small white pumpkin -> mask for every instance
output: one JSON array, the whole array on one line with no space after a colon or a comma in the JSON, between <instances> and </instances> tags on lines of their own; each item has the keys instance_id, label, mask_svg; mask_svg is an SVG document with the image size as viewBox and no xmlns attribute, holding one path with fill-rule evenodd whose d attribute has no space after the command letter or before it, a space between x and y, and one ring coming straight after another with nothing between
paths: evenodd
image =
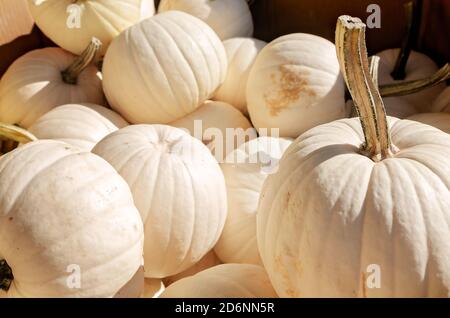
<instances>
[{"instance_id":1,"label":"small white pumpkin","mask_svg":"<svg viewBox=\"0 0 450 318\"><path fill-rule=\"evenodd\" d=\"M221 260L219 259L214 251L210 251L199 261L195 264L186 270L178 274L168 277L164 278L163 281L165 286L169 286L173 283L179 280L187 277L192 276L202 271L217 265L222 264Z\"/></svg>"},{"instance_id":2,"label":"small white pumpkin","mask_svg":"<svg viewBox=\"0 0 450 318\"><path fill-rule=\"evenodd\" d=\"M432 106L432 111L435 112L443 112L450 113L450 86L446 88L434 99Z\"/></svg>"},{"instance_id":3,"label":"small white pumpkin","mask_svg":"<svg viewBox=\"0 0 450 318\"><path fill-rule=\"evenodd\" d=\"M141 298L158 298L162 294L165 289L164 283L161 279L145 278L144 283L144 289Z\"/></svg>"},{"instance_id":4,"label":"small white pumpkin","mask_svg":"<svg viewBox=\"0 0 450 318\"><path fill-rule=\"evenodd\" d=\"M105 107L93 104L73 104L58 106L42 116L29 128L30 132L39 139L51 139L60 140L75 146L84 151L89 151L102 139L109 134L129 124L119 115L113 111Z\"/></svg>"},{"instance_id":5,"label":"small white pumpkin","mask_svg":"<svg viewBox=\"0 0 450 318\"><path fill-rule=\"evenodd\" d=\"M100 51L100 55L104 55L108 46L112 39L125 29L141 20L154 15L155 9L154 0L85 0L81 1L65 0L28 0L30 10L39 28L53 41L59 46L70 52L79 55L89 43L92 37L96 37L104 44Z\"/></svg>"},{"instance_id":6,"label":"small white pumpkin","mask_svg":"<svg viewBox=\"0 0 450 318\"><path fill-rule=\"evenodd\" d=\"M405 68L406 77L402 81L406 81L422 79L433 75L438 69L438 67L434 61L424 54L412 50ZM444 89L445 85L442 83L433 87L425 89L417 93L397 97L398 99L402 99L415 107L418 111L423 112L430 111L432 102L437 95ZM399 49L388 49L376 54L380 59L378 74L379 85L387 84L401 81L395 81L391 74L396 64Z\"/></svg>"},{"instance_id":7,"label":"small white pumpkin","mask_svg":"<svg viewBox=\"0 0 450 318\"><path fill-rule=\"evenodd\" d=\"M257 265L245 264L223 264L205 270L195 275L180 280L167 287L159 298L276 298L277 296L263 267Z\"/></svg>"},{"instance_id":8,"label":"small white pumpkin","mask_svg":"<svg viewBox=\"0 0 450 318\"><path fill-rule=\"evenodd\" d=\"M143 237L143 225L138 211L134 205L132 195L126 183L108 163L99 157L89 152L80 152L77 148L59 141L45 140L28 143L0 158L0 230L2 239L0 241L0 260L5 260L12 272L13 278L8 291L8 297L111 297L132 278L142 263ZM1 274L5 268L0 268Z\"/></svg>"},{"instance_id":9,"label":"small white pumpkin","mask_svg":"<svg viewBox=\"0 0 450 318\"><path fill-rule=\"evenodd\" d=\"M160 12L171 10L183 11L196 17L206 22L217 34L222 41L233 37L251 37L253 34L253 22L251 13L248 5L245 0L161 0L158 10Z\"/></svg>"},{"instance_id":10,"label":"small white pumpkin","mask_svg":"<svg viewBox=\"0 0 450 318\"><path fill-rule=\"evenodd\" d=\"M347 117L344 95L345 91L344 83L340 74L334 44L325 39L311 34L296 33L283 36L271 42L259 53L249 75L246 94L247 100L247 107L254 127L258 129L265 128L279 128L279 137L290 137L295 138L312 127L337 119Z\"/></svg>"},{"instance_id":11,"label":"small white pumpkin","mask_svg":"<svg viewBox=\"0 0 450 318\"><path fill-rule=\"evenodd\" d=\"M200 260L216 243L223 228L227 212L225 183L223 175L218 164L206 146L180 129L169 126L157 125L137 125L125 127L111 134L97 144L93 151L108 161L128 183L132 191L135 203L140 212L145 225L144 264L146 277L155 278L162 278L182 272Z\"/></svg>"},{"instance_id":12,"label":"small white pumpkin","mask_svg":"<svg viewBox=\"0 0 450 318\"><path fill-rule=\"evenodd\" d=\"M129 28L118 36L112 43L105 57L103 68L103 84L105 93L110 105L131 123L164 124L174 121L192 112L211 96L225 78L227 67L226 53L222 44L216 34L201 20L182 12L170 11L145 20Z\"/></svg>"},{"instance_id":13,"label":"small white pumpkin","mask_svg":"<svg viewBox=\"0 0 450 318\"><path fill-rule=\"evenodd\" d=\"M336 39L343 72L353 98L358 106L361 118L343 119L313 128L295 140L282 157L277 173L269 176L264 184L258 209L257 224L258 244L262 260L275 289L280 297L448 297L450 293L450 242L449 238L450 206L450 136L433 127L409 120L382 117L383 106L376 87L367 75L367 61L365 44L360 43L366 26L358 19L342 15L337 22ZM377 119L370 115L374 109Z\"/></svg>"},{"instance_id":14,"label":"small white pumpkin","mask_svg":"<svg viewBox=\"0 0 450 318\"><path fill-rule=\"evenodd\" d=\"M226 157L225 161L221 166L226 182L228 202L228 214L224 229L220 238L214 249L221 260L226 263L235 263L262 264L259 254L256 236L256 214L261 190L268 175L276 172L279 160L292 141L288 139L268 137L260 137L244 144Z\"/></svg>"},{"instance_id":15,"label":"small white pumpkin","mask_svg":"<svg viewBox=\"0 0 450 318\"><path fill-rule=\"evenodd\" d=\"M422 114L417 114L409 117L408 119L411 120L420 122L437 128L449 134L450 134L450 113L420 113Z\"/></svg>"},{"instance_id":16,"label":"small white pumpkin","mask_svg":"<svg viewBox=\"0 0 450 318\"><path fill-rule=\"evenodd\" d=\"M229 104L223 102L211 101L207 101L195 111L188 115L170 124L172 126L185 129L193 136L203 142L211 150L217 161L222 162L226 155L247 141L257 137L257 132L253 128L248 119L238 110Z\"/></svg>"},{"instance_id":17,"label":"small white pumpkin","mask_svg":"<svg viewBox=\"0 0 450 318\"><path fill-rule=\"evenodd\" d=\"M17 124L25 128L29 127L41 116L56 106L73 103L85 103L104 104L104 99L101 82L96 66L89 63L100 45L97 41L93 41L86 51L87 55L82 59L84 63L78 64L81 59L61 49L53 47L35 50L28 53L17 59L8 69L0 81L0 121L6 123ZM70 74L62 75L65 70L70 70Z\"/></svg>"},{"instance_id":18,"label":"small white pumpkin","mask_svg":"<svg viewBox=\"0 0 450 318\"><path fill-rule=\"evenodd\" d=\"M246 89L248 77L252 66L258 54L267 43L266 42L251 38L232 38L223 42L228 60L228 70L226 78L215 94L213 99L226 102L234 106L246 115L248 114L246 96Z\"/></svg>"},{"instance_id":19,"label":"small white pumpkin","mask_svg":"<svg viewBox=\"0 0 450 318\"><path fill-rule=\"evenodd\" d=\"M34 24L33 18L32 18L28 8L27 0L2 0L0 3L0 45L7 43L15 39L20 36L30 33Z\"/></svg>"}]
</instances>

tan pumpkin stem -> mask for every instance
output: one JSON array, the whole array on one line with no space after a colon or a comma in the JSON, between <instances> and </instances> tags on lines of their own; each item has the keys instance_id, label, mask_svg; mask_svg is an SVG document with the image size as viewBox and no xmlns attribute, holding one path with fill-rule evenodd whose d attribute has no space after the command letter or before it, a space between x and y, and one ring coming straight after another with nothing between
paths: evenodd
<instances>
[{"instance_id":1,"label":"tan pumpkin stem","mask_svg":"<svg viewBox=\"0 0 450 318\"><path fill-rule=\"evenodd\" d=\"M383 97L399 96L412 94L420 91L424 89L429 88L447 80L450 76L450 65L447 63L436 72L436 73L429 77L424 79L409 81L404 81L404 82L381 85L380 88L380 92Z\"/></svg>"},{"instance_id":2,"label":"tan pumpkin stem","mask_svg":"<svg viewBox=\"0 0 450 318\"><path fill-rule=\"evenodd\" d=\"M380 58L379 56L374 55L369 58L369 72L373 81L376 86L378 86L378 73Z\"/></svg>"},{"instance_id":3,"label":"tan pumpkin stem","mask_svg":"<svg viewBox=\"0 0 450 318\"><path fill-rule=\"evenodd\" d=\"M91 41L87 48L82 52L68 68L61 72L62 78L65 83L74 85L77 84L77 80L80 73L91 63L92 63L96 55L102 44L101 41L94 37Z\"/></svg>"},{"instance_id":4,"label":"tan pumpkin stem","mask_svg":"<svg viewBox=\"0 0 450 318\"><path fill-rule=\"evenodd\" d=\"M365 40L365 32L366 26L360 19L347 16L342 16L338 18L336 30L336 47L338 59L341 67L341 71L353 100L360 119L365 139L365 143L362 147L362 152L373 160L382 160L390 155L390 141L387 120L385 113L384 105L377 87L372 79L370 75L369 65ZM376 66L376 59L372 66Z\"/></svg>"},{"instance_id":5,"label":"tan pumpkin stem","mask_svg":"<svg viewBox=\"0 0 450 318\"><path fill-rule=\"evenodd\" d=\"M6 260L0 260L0 290L8 291L12 282L14 279L14 277L11 269L7 263Z\"/></svg>"},{"instance_id":6,"label":"tan pumpkin stem","mask_svg":"<svg viewBox=\"0 0 450 318\"><path fill-rule=\"evenodd\" d=\"M8 124L0 123L0 136L21 143L27 143L32 141L36 141L37 139L35 136L26 130L16 126ZM7 144L6 141L5 144Z\"/></svg>"}]
</instances>

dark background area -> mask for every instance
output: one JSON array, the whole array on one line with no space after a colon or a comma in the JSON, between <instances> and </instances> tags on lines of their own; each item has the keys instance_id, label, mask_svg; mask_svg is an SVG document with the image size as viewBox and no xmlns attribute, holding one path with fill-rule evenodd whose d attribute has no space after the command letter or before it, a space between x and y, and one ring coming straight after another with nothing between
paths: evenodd
<instances>
[{"instance_id":1,"label":"dark background area","mask_svg":"<svg viewBox=\"0 0 450 318\"><path fill-rule=\"evenodd\" d=\"M410 0L257 0L253 0L251 6L255 27L255 37L269 42L279 36L286 34L298 32L312 33L334 41L334 31L337 17L344 14L360 17L365 22L370 13L366 12L367 6L372 3L378 4L381 9L381 29L367 29L367 42L369 54L373 54L387 48L400 47L406 30L406 22L403 5ZM415 46L416 50L426 53L440 64L450 61L450 0L423 0L422 23L419 38ZM30 35L23 36L8 44L0 46L0 76L5 72L7 68L16 58L33 49L55 45L42 34L36 25ZM160 0L156 0L157 5Z\"/></svg>"}]
</instances>

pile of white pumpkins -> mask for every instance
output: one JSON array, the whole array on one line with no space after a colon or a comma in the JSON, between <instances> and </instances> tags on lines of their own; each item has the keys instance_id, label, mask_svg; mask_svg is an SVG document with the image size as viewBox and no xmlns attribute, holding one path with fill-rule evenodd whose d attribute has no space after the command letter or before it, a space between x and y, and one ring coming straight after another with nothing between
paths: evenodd
<instances>
[{"instance_id":1,"label":"pile of white pumpkins","mask_svg":"<svg viewBox=\"0 0 450 318\"><path fill-rule=\"evenodd\" d=\"M28 6L38 28L60 47L38 49L19 57L0 80L0 131L3 154L0 159L0 297L240 297L261 298L284 297L446 297L450 296L450 91L443 83L410 95L385 98L389 149L381 161L360 150L372 143L363 130L377 129L382 120L362 127L360 119L351 117L351 102L346 101L346 83L353 74L342 75L335 44L318 36L302 33L288 34L268 43L252 38L254 22L246 0L162 0L156 10L153 0L94 1L28 0ZM408 61L405 80L423 79L438 71L437 65L426 55L413 51ZM400 50L390 49L377 54L380 58L378 78L380 85L395 82L390 75ZM244 139L233 140L234 149L218 151L227 140L227 129L247 132ZM375 265L380 271L379 283L373 288L366 281ZM224 138L193 134L199 120L202 132L219 131ZM276 169L267 170L267 158L276 163ZM383 150L383 137L372 139ZM359 93L349 89L357 105ZM362 104L371 102L362 96Z\"/></svg>"}]
</instances>

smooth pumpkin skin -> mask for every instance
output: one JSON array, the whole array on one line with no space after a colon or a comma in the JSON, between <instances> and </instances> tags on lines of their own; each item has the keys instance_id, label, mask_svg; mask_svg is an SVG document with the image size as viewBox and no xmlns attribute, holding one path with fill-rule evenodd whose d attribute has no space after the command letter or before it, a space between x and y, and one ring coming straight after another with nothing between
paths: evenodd
<instances>
[{"instance_id":1,"label":"smooth pumpkin skin","mask_svg":"<svg viewBox=\"0 0 450 318\"><path fill-rule=\"evenodd\" d=\"M162 125L135 125L123 128L111 134L97 144L92 151L108 161L128 183L133 194L134 200L144 222L145 230L144 256L145 276L149 278L162 278L179 273L196 263L215 245L223 228L227 212L225 184L223 175L218 164L206 146L180 129Z\"/></svg>"},{"instance_id":2,"label":"smooth pumpkin skin","mask_svg":"<svg viewBox=\"0 0 450 318\"><path fill-rule=\"evenodd\" d=\"M161 279L145 278L144 283L144 290L142 294L141 293L141 298L159 298L159 297L165 289L165 287Z\"/></svg>"},{"instance_id":3,"label":"smooth pumpkin skin","mask_svg":"<svg viewBox=\"0 0 450 318\"><path fill-rule=\"evenodd\" d=\"M247 116L248 114L246 96L246 90L247 82L251 67L252 67L258 54L267 43L258 39L237 37L223 41L228 60L228 70L226 78L224 82L216 92L213 99L229 103L234 106Z\"/></svg>"},{"instance_id":4,"label":"smooth pumpkin skin","mask_svg":"<svg viewBox=\"0 0 450 318\"><path fill-rule=\"evenodd\" d=\"M422 114L417 114L408 118L410 120L418 121L419 122L432 126L441 130L449 134L450 134L450 113L420 113Z\"/></svg>"},{"instance_id":5,"label":"smooth pumpkin skin","mask_svg":"<svg viewBox=\"0 0 450 318\"><path fill-rule=\"evenodd\" d=\"M222 264L222 261L217 257L216 253L212 250L205 255L202 259L186 270L182 272L175 275L164 278L163 281L165 286L169 286L175 282L182 279L196 274L211 267Z\"/></svg>"},{"instance_id":6,"label":"smooth pumpkin skin","mask_svg":"<svg viewBox=\"0 0 450 318\"><path fill-rule=\"evenodd\" d=\"M2 235L0 242L0 255L5 258L12 270L14 278L7 297L111 297L132 278L142 262L143 238L143 225L139 213L134 205L132 195L126 183L108 163L99 157L88 152L82 152L70 145L59 141L45 140L26 144L0 158L0 231ZM73 272L67 267L73 264L79 265L81 272L81 289L71 289L67 283Z\"/></svg>"},{"instance_id":7,"label":"smooth pumpkin skin","mask_svg":"<svg viewBox=\"0 0 450 318\"><path fill-rule=\"evenodd\" d=\"M154 0L75 0L28 0L30 11L36 23L43 33L58 45L68 51L78 55L85 49L93 37L98 38L103 44L99 52L100 55L104 55L111 41L121 32L132 25L146 18L153 16L155 12ZM78 5L81 9L80 24L80 28L72 28L68 27L68 21L73 23L75 21L69 18L76 16L68 12L68 7L74 4Z\"/></svg>"},{"instance_id":8,"label":"smooth pumpkin skin","mask_svg":"<svg viewBox=\"0 0 450 318\"><path fill-rule=\"evenodd\" d=\"M268 177L263 187L258 210L257 225L258 245L264 265L278 294L283 297L448 297L450 293L450 242L448 238L450 217L450 136L430 126L408 120L400 120L389 117L392 142L400 151L393 157L377 163L359 153L363 138L359 119L344 119L314 128L301 136L287 149L280 163L278 172ZM367 288L365 279L371 274L366 270L371 263L381 267L381 288Z\"/></svg>"},{"instance_id":9,"label":"smooth pumpkin skin","mask_svg":"<svg viewBox=\"0 0 450 318\"><path fill-rule=\"evenodd\" d=\"M263 128L279 128L279 136L295 138L312 127L334 120L347 117L344 95L345 91L344 83L340 72L334 44L327 40L315 35L300 33L294 33L277 38L261 50L250 72L246 89L247 106L253 125L259 130Z\"/></svg>"},{"instance_id":10,"label":"smooth pumpkin skin","mask_svg":"<svg viewBox=\"0 0 450 318\"><path fill-rule=\"evenodd\" d=\"M228 208L228 214L224 229L220 238L214 249L221 260L226 263L238 263L262 265L258 250L256 234L256 216L260 192L267 177L277 169L277 163L291 143L291 139L268 137L260 137L244 144L228 155L221 167L224 174L227 188Z\"/></svg>"},{"instance_id":11,"label":"smooth pumpkin skin","mask_svg":"<svg viewBox=\"0 0 450 318\"><path fill-rule=\"evenodd\" d=\"M434 99L432 106L432 112L439 112L450 113L450 86L446 88Z\"/></svg>"},{"instance_id":12,"label":"smooth pumpkin skin","mask_svg":"<svg viewBox=\"0 0 450 318\"><path fill-rule=\"evenodd\" d=\"M186 116L169 124L172 126L185 129L194 137L201 140L212 152L218 162L222 162L226 155L231 152L245 142L257 137L257 132L253 128L250 122L241 112L231 105L224 102L212 101L208 101L193 112ZM201 126L203 130L196 132L195 121L201 121ZM200 127L199 122L196 127Z\"/></svg>"},{"instance_id":13,"label":"smooth pumpkin skin","mask_svg":"<svg viewBox=\"0 0 450 318\"><path fill-rule=\"evenodd\" d=\"M424 54L412 50L405 68L406 76L404 81L423 79L432 75L438 70L438 67L434 61ZM435 97L444 89L445 85L442 83L433 87L426 89L414 94L396 97L405 101L414 106L419 112L429 112L431 108L431 104ZM388 49L376 54L380 59L378 73L379 74L378 79L380 85L396 82L391 75L395 65L399 51L399 49Z\"/></svg>"},{"instance_id":14,"label":"smooth pumpkin skin","mask_svg":"<svg viewBox=\"0 0 450 318\"><path fill-rule=\"evenodd\" d=\"M73 85L65 83L62 79L61 73L75 60L76 56L59 48L51 47L32 51L17 59L8 69L0 81L0 122L17 124L24 128L29 128L38 118L57 106L73 103L85 103L104 104L104 99L101 81L96 66L92 64L82 71L78 78L77 84Z\"/></svg>"},{"instance_id":15,"label":"smooth pumpkin skin","mask_svg":"<svg viewBox=\"0 0 450 318\"><path fill-rule=\"evenodd\" d=\"M183 12L171 11L156 15L129 28L114 39L105 57L103 67L103 87L110 106L117 111L129 122L135 124L166 124L182 117L192 112L211 96L226 77L227 63L225 50L220 40L211 28L202 21Z\"/></svg>"},{"instance_id":16,"label":"smooth pumpkin skin","mask_svg":"<svg viewBox=\"0 0 450 318\"><path fill-rule=\"evenodd\" d=\"M276 298L277 296L263 267L257 265L245 264L223 264L208 269L191 276L178 281L167 287L159 298Z\"/></svg>"},{"instance_id":17,"label":"smooth pumpkin skin","mask_svg":"<svg viewBox=\"0 0 450 318\"><path fill-rule=\"evenodd\" d=\"M252 15L246 0L161 0L158 8L158 12L164 12L170 10L176 10L185 12L194 16L206 22L217 34L222 41L234 37L251 37L253 34L253 24Z\"/></svg>"},{"instance_id":18,"label":"smooth pumpkin skin","mask_svg":"<svg viewBox=\"0 0 450 318\"><path fill-rule=\"evenodd\" d=\"M75 146L84 151L91 151L94 146L102 139L113 132L128 125L128 123L119 115L113 111L105 107L98 105L86 103L70 104L56 107L39 118L28 130L39 139L51 139L60 140Z\"/></svg>"},{"instance_id":19,"label":"smooth pumpkin skin","mask_svg":"<svg viewBox=\"0 0 450 318\"><path fill-rule=\"evenodd\" d=\"M4 0L0 2L0 15L3 19L0 19L0 45L2 45L12 41L20 36L25 35L30 33L33 27L34 22L29 11L28 7L27 0Z\"/></svg>"}]
</instances>

